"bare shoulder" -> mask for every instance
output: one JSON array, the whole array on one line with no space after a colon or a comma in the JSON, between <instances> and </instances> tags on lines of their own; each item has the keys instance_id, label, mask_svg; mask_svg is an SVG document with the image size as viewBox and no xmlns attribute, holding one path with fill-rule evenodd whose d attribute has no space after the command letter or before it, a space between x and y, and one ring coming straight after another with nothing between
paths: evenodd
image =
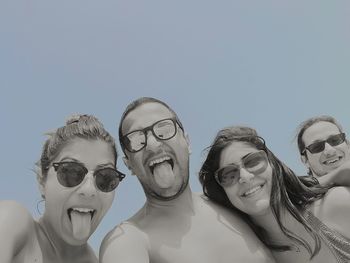
<instances>
[{"instance_id":1,"label":"bare shoulder","mask_svg":"<svg viewBox=\"0 0 350 263\"><path fill-rule=\"evenodd\" d=\"M27 209L16 201L6 200L4 201L0 201L0 220L2 228L6 226L16 226L14 230L19 230L22 228L26 229L31 225L33 225L34 221L33 217L31 215Z\"/></svg>"},{"instance_id":2,"label":"bare shoulder","mask_svg":"<svg viewBox=\"0 0 350 263\"><path fill-rule=\"evenodd\" d=\"M35 222L28 210L18 203L14 201L0 201L0 255L1 262L6 262L5 258L10 258L16 254L22 249L29 239L29 238L34 232L34 226Z\"/></svg>"},{"instance_id":3,"label":"bare shoulder","mask_svg":"<svg viewBox=\"0 0 350 263\"><path fill-rule=\"evenodd\" d=\"M233 219L239 221L243 220L236 214L236 212L231 209L228 208L214 202L207 197L203 194L197 194L199 201L198 203L203 203L200 205L209 207L209 209L219 216L223 216L227 218L228 219Z\"/></svg>"},{"instance_id":4,"label":"bare shoulder","mask_svg":"<svg viewBox=\"0 0 350 263\"><path fill-rule=\"evenodd\" d=\"M314 210L316 211L315 215L323 222L329 227L350 238L350 227L348 223L348 219L350 216L350 187L334 187L329 190L322 200L318 201L318 207Z\"/></svg>"},{"instance_id":5,"label":"bare shoulder","mask_svg":"<svg viewBox=\"0 0 350 263\"><path fill-rule=\"evenodd\" d=\"M145 262L149 262L149 257L148 253L149 249L149 244L148 239L146 234L140 230L137 226L130 222L126 221L117 226L109 232L103 240L100 249L100 262L104 263L121 262L138 262L142 263Z\"/></svg>"},{"instance_id":6,"label":"bare shoulder","mask_svg":"<svg viewBox=\"0 0 350 263\"><path fill-rule=\"evenodd\" d=\"M325 210L326 209L330 209L330 210L334 209L338 209L343 207L346 208L350 207L350 187L346 187L340 186L339 187L335 187L330 189L325 195L322 201Z\"/></svg>"},{"instance_id":7,"label":"bare shoulder","mask_svg":"<svg viewBox=\"0 0 350 263\"><path fill-rule=\"evenodd\" d=\"M203 203L200 205L207 207L206 212L206 218L212 217L211 221L212 219L220 224L218 225L225 225L225 227L229 227L233 232L238 233L242 233L248 239L255 240L259 242L257 237L242 217L235 210L225 207L210 200L204 195L198 195L201 200L199 203Z\"/></svg>"}]
</instances>

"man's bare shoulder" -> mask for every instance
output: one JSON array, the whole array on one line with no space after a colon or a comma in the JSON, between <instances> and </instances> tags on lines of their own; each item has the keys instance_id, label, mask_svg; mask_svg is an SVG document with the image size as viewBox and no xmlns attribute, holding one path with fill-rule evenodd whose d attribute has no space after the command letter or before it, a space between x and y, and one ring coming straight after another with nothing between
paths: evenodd
<instances>
[{"instance_id":1,"label":"man's bare shoulder","mask_svg":"<svg viewBox=\"0 0 350 263\"><path fill-rule=\"evenodd\" d=\"M149 257L148 256L149 244L147 236L144 232L140 229L131 221L125 221L118 225L113 229L109 232L103 240L100 249L100 262L106 263L119 262L148 262Z\"/></svg>"}]
</instances>

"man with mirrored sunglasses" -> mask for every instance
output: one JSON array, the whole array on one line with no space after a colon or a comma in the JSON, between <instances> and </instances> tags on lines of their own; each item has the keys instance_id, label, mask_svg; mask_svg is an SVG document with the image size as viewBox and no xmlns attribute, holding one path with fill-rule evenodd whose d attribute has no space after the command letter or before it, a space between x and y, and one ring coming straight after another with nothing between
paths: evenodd
<instances>
[{"instance_id":1,"label":"man with mirrored sunglasses","mask_svg":"<svg viewBox=\"0 0 350 263\"><path fill-rule=\"evenodd\" d=\"M122 116L119 128L119 138L125 155L124 162L134 176L136 175L142 186L146 196L146 203L136 214L116 227L105 237L100 250L100 261L104 263L121 262L139 262L166 262L170 263L181 262L221 263L244 262L274 262L269 250L259 241L248 225L234 213L209 201L201 195L192 192L189 183L189 158L190 152L189 141L182 124L175 112L165 103L156 99L147 97L135 100L126 109Z\"/></svg>"},{"instance_id":2,"label":"man with mirrored sunglasses","mask_svg":"<svg viewBox=\"0 0 350 263\"><path fill-rule=\"evenodd\" d=\"M313 117L308 119L299 125L299 131L297 135L297 140L300 156L302 161L308 169L308 175L314 178L322 185L328 186L343 185L350 185L350 162L349 143L341 126L334 117L324 115Z\"/></svg>"}]
</instances>

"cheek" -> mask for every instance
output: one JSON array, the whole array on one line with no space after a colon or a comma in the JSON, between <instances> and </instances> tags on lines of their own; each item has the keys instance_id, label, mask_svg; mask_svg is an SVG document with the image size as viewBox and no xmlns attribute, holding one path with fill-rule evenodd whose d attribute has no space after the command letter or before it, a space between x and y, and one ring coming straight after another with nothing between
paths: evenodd
<instances>
[{"instance_id":1,"label":"cheek","mask_svg":"<svg viewBox=\"0 0 350 263\"><path fill-rule=\"evenodd\" d=\"M130 167L135 174L139 174L141 172L139 171L144 171L144 167L142 162L142 158L141 155L137 155L130 158Z\"/></svg>"},{"instance_id":2,"label":"cheek","mask_svg":"<svg viewBox=\"0 0 350 263\"><path fill-rule=\"evenodd\" d=\"M314 154L308 157L310 158L308 159L310 164L313 165L317 165L319 163L320 155L321 154Z\"/></svg>"},{"instance_id":3,"label":"cheek","mask_svg":"<svg viewBox=\"0 0 350 263\"><path fill-rule=\"evenodd\" d=\"M115 196L115 190L110 193L101 193L99 197L103 208L103 212L104 214L108 211L112 204Z\"/></svg>"},{"instance_id":4,"label":"cheek","mask_svg":"<svg viewBox=\"0 0 350 263\"><path fill-rule=\"evenodd\" d=\"M224 190L227 196L231 203L232 204L236 207L239 208L239 206L240 202L238 201L239 199L237 186L235 185L236 186L228 187L224 188Z\"/></svg>"}]
</instances>

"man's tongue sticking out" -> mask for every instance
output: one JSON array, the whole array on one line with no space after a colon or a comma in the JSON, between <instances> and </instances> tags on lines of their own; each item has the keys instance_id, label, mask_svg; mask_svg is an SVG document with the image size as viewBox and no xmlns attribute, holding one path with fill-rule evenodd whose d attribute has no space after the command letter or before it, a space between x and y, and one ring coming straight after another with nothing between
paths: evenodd
<instances>
[{"instance_id":1,"label":"man's tongue sticking out","mask_svg":"<svg viewBox=\"0 0 350 263\"><path fill-rule=\"evenodd\" d=\"M168 188L172 186L174 182L175 178L172 167L167 161L155 165L153 172L153 174L155 181L160 188Z\"/></svg>"},{"instance_id":2,"label":"man's tongue sticking out","mask_svg":"<svg viewBox=\"0 0 350 263\"><path fill-rule=\"evenodd\" d=\"M91 229L91 213L87 212L80 212L73 210L71 213L71 220L73 231L73 235L76 239L81 240L86 240L89 238Z\"/></svg>"}]
</instances>

